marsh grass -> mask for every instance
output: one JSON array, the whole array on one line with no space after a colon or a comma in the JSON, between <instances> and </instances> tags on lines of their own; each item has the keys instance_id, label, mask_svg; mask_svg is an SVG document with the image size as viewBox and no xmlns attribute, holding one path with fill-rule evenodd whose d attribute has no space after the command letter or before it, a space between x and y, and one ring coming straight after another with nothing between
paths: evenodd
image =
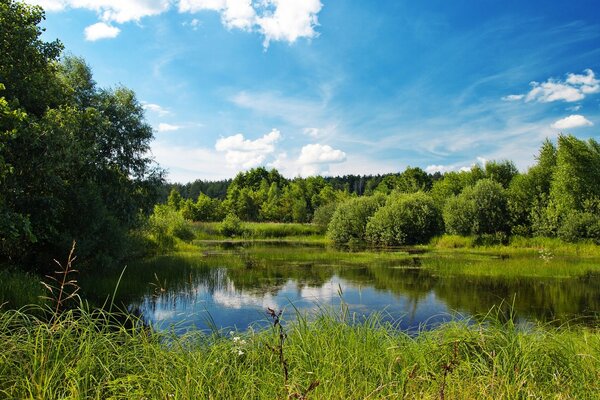
<instances>
[{"instance_id":1,"label":"marsh grass","mask_svg":"<svg viewBox=\"0 0 600 400\"><path fill-rule=\"evenodd\" d=\"M325 241L323 229L317 225L312 224L288 223L251 222L243 222L242 225L243 234L236 237L233 240L253 240L276 239L302 240L305 241ZM194 233L197 240L232 240L232 239L221 234L219 228L221 223L213 222L200 222L193 224Z\"/></svg>"},{"instance_id":2,"label":"marsh grass","mask_svg":"<svg viewBox=\"0 0 600 400\"><path fill-rule=\"evenodd\" d=\"M359 323L352 323L341 313L324 313L315 319L308 319L297 313L293 321L285 321L285 356L289 375L286 382L279 354L268 347L280 341L280 330L235 332L231 335L218 335L194 331L178 337L168 332L158 333L146 328L130 315L121 317L101 312L78 309L63 312L53 326L22 311L8 311L0 315L0 397L26 399L74 399L86 398L109 399L229 399L284 398L297 393L316 399L414 398L432 399L449 398L528 398L595 399L600 393L600 335L598 330L559 328L540 326L523 329L510 320L503 323L495 316L487 316L477 323L454 322L415 336L401 332L374 316Z\"/></svg>"}]
</instances>

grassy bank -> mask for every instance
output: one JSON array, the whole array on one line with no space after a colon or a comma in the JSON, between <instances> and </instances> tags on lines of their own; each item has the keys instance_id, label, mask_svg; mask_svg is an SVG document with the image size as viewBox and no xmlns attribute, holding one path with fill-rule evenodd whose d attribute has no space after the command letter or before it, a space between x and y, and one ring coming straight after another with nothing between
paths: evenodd
<instances>
[{"instance_id":1,"label":"grassy bank","mask_svg":"<svg viewBox=\"0 0 600 400\"><path fill-rule=\"evenodd\" d=\"M291 223L250 222L242 222L241 227L242 233L233 237L224 236L220 231L221 222L196 222L191 225L196 239L200 241L213 240L233 240L237 241L244 240L258 240L273 239L303 241L325 241L324 233L322 228L316 225L311 224Z\"/></svg>"},{"instance_id":2,"label":"grassy bank","mask_svg":"<svg viewBox=\"0 0 600 400\"><path fill-rule=\"evenodd\" d=\"M16 312L5 312L0 317L0 396L5 398L38 399L88 398L135 399L193 399L301 398L328 399L398 398L554 398L593 399L600 395L600 335L598 331L559 329L539 327L523 331L510 322L502 324L493 319L477 324L451 324L411 337L379 322L374 318L359 324L351 324L335 315L327 314L309 323L301 318L286 326L287 338L280 349L279 330L227 334L219 336L193 332L181 338L132 327L132 322L118 322L104 314L94 314L78 311L65 314L50 324Z\"/></svg>"}]
</instances>

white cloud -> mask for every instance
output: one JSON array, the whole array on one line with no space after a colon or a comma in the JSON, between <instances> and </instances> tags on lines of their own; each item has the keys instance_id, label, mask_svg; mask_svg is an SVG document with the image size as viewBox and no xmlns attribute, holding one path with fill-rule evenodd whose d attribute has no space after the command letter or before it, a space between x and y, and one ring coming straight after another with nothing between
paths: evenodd
<instances>
[{"instance_id":1,"label":"white cloud","mask_svg":"<svg viewBox=\"0 0 600 400\"><path fill-rule=\"evenodd\" d=\"M167 11L172 4L176 4L180 13L196 13L202 11L209 11L220 12L222 23L227 29L240 29L246 31L260 32L264 37L264 46L268 48L270 41L281 41L293 43L300 38L315 38L318 34L314 29L318 24L318 14L323 6L320 0L262 0L254 2L250 0L23 0L29 3L39 5L49 11L56 12L71 8L76 9L86 9L96 12L103 26L96 24L86 28L86 39L93 40L116 37L118 33L117 28L108 24L113 23L121 24L132 21L139 21L145 17L158 15ZM196 19L191 26L196 29L199 23ZM100 28L105 28L100 33Z\"/></svg>"},{"instance_id":2,"label":"white cloud","mask_svg":"<svg viewBox=\"0 0 600 400\"><path fill-rule=\"evenodd\" d=\"M264 0L267 6L267 10L261 17L257 18L257 24L265 37L263 46L268 47L270 41L286 41L293 44L298 38L313 38L317 36L317 32L313 29L318 25L318 14L323 6L320 0ZM269 9L274 7L274 12Z\"/></svg>"},{"instance_id":3,"label":"white cloud","mask_svg":"<svg viewBox=\"0 0 600 400\"><path fill-rule=\"evenodd\" d=\"M301 150L300 156L298 160L301 164L310 164L331 163L342 162L346 160L346 155L343 151L335 149L328 145L314 144L310 144L303 147Z\"/></svg>"},{"instance_id":4,"label":"white cloud","mask_svg":"<svg viewBox=\"0 0 600 400\"><path fill-rule=\"evenodd\" d=\"M225 0L180 0L178 8L181 13L187 12L194 13L205 10L219 11L225 8Z\"/></svg>"},{"instance_id":5,"label":"white cloud","mask_svg":"<svg viewBox=\"0 0 600 400\"><path fill-rule=\"evenodd\" d=\"M144 109L156 114L162 117L170 114L170 111L161 106L157 104L142 102L143 106Z\"/></svg>"},{"instance_id":6,"label":"white cloud","mask_svg":"<svg viewBox=\"0 0 600 400\"><path fill-rule=\"evenodd\" d=\"M182 128L181 127L181 126L169 124L167 123L160 123L158 127L158 131L161 132L165 132L176 131Z\"/></svg>"},{"instance_id":7,"label":"white cloud","mask_svg":"<svg viewBox=\"0 0 600 400\"><path fill-rule=\"evenodd\" d=\"M301 150L300 155L297 161L298 167L298 171L301 176L309 176L321 174L328 164L340 163L346 161L346 153L337 149L333 149L330 145L312 144L304 146Z\"/></svg>"},{"instance_id":8,"label":"white cloud","mask_svg":"<svg viewBox=\"0 0 600 400\"><path fill-rule=\"evenodd\" d=\"M29 0L26 2L33 5L37 5L41 6L45 10L50 12L54 12L63 10L66 6L65 1L63 0Z\"/></svg>"},{"instance_id":9,"label":"white cloud","mask_svg":"<svg viewBox=\"0 0 600 400\"><path fill-rule=\"evenodd\" d=\"M120 29L116 27L110 25L103 22L99 22L85 28L84 32L86 41L94 41L102 39L111 39L116 37L120 34Z\"/></svg>"},{"instance_id":10,"label":"white cloud","mask_svg":"<svg viewBox=\"0 0 600 400\"><path fill-rule=\"evenodd\" d=\"M535 101L545 103L557 101L574 102L584 99L586 95L592 94L600 92L600 80L596 79L595 74L591 69L586 69L583 74L578 74L568 73L566 80L551 78L544 82L540 83L534 81L530 83L531 89L527 94L510 95L501 98L506 101L517 101L523 99L527 102Z\"/></svg>"},{"instance_id":11,"label":"white cloud","mask_svg":"<svg viewBox=\"0 0 600 400\"><path fill-rule=\"evenodd\" d=\"M454 171L456 167L444 165L428 165L425 169L426 173L433 174L437 172L444 173L452 171Z\"/></svg>"},{"instance_id":12,"label":"white cloud","mask_svg":"<svg viewBox=\"0 0 600 400\"><path fill-rule=\"evenodd\" d=\"M507 101L518 101L524 98L526 96L522 94L519 95L510 95L503 97L502 96L502 100Z\"/></svg>"},{"instance_id":13,"label":"white cloud","mask_svg":"<svg viewBox=\"0 0 600 400\"><path fill-rule=\"evenodd\" d=\"M571 115L555 122L551 126L552 128L561 130L572 129L580 127L589 126L593 126L593 123L581 115Z\"/></svg>"},{"instance_id":14,"label":"white cloud","mask_svg":"<svg viewBox=\"0 0 600 400\"><path fill-rule=\"evenodd\" d=\"M275 151L275 144L282 137L278 129L274 129L257 140L246 140L242 134L238 134L223 138L218 139L215 145L215 149L220 152L225 152L226 163L231 168L237 169L241 168L246 169L258 166L264 163L267 156Z\"/></svg>"},{"instance_id":15,"label":"white cloud","mask_svg":"<svg viewBox=\"0 0 600 400\"><path fill-rule=\"evenodd\" d=\"M103 22L110 22L123 23L131 21L139 21L142 17L157 15L166 11L170 5L170 0L130 0L126 1L120 0L26 0L29 3L40 5L49 11L61 11L67 8L85 9L95 11Z\"/></svg>"},{"instance_id":16,"label":"white cloud","mask_svg":"<svg viewBox=\"0 0 600 400\"><path fill-rule=\"evenodd\" d=\"M526 102L536 101L544 103L558 101L575 102L583 99L585 96L578 88L567 84L561 83L557 81L550 80L542 83L535 82L531 82L532 88L525 98Z\"/></svg>"},{"instance_id":17,"label":"white cloud","mask_svg":"<svg viewBox=\"0 0 600 400\"><path fill-rule=\"evenodd\" d=\"M199 147L183 146L174 145L156 140L152 145L152 153L156 160L160 165L168 170L168 180L172 182L191 182L198 179L215 180L231 178L231 172L223 167L222 156L211 149Z\"/></svg>"},{"instance_id":18,"label":"white cloud","mask_svg":"<svg viewBox=\"0 0 600 400\"><path fill-rule=\"evenodd\" d=\"M180 12L194 13L207 10L220 12L223 25L230 29L239 29L247 31L258 31L264 35L264 46L268 48L270 41L281 41L293 43L300 38L313 38L318 35L314 28L318 25L318 14L322 8L321 0L263 0L254 4L249 0L180 0L178 8Z\"/></svg>"}]
</instances>

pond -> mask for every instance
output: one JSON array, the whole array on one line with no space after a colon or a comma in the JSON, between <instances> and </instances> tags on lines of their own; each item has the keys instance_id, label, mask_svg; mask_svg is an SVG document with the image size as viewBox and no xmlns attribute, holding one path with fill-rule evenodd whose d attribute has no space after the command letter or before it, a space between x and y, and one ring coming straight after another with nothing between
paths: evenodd
<instances>
[{"instance_id":1,"label":"pond","mask_svg":"<svg viewBox=\"0 0 600 400\"><path fill-rule=\"evenodd\" d=\"M266 307L284 311L284 318L295 319L297 311L303 315L315 315L321 312L345 313L356 322L375 314L383 320L392 322L404 330L433 327L441 322L453 319L480 317L493 309L505 317L511 312L517 320L580 324L595 323L600 309L600 260L567 258L544 254L542 258L535 252L506 256L499 256L455 251L415 253L411 251L361 252L355 253L340 251L319 245L293 244L206 244L201 250L153 258L128 265L117 288L116 303L141 316L146 321L159 329L172 329L180 333L192 328L226 330L260 329L268 324ZM121 271L107 272L97 273L84 273L80 280L86 298L100 305L114 293Z\"/></svg>"}]
</instances>

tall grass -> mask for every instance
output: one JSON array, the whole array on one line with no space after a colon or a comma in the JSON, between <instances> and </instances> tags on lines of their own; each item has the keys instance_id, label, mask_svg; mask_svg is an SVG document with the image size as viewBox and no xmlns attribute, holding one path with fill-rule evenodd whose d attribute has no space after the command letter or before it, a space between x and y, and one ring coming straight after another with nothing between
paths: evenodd
<instances>
[{"instance_id":1,"label":"tall grass","mask_svg":"<svg viewBox=\"0 0 600 400\"><path fill-rule=\"evenodd\" d=\"M0 305L4 305L5 308L17 308L27 304L36 304L41 305L45 302L42 298L45 292L39 276L14 269L0 269Z\"/></svg>"},{"instance_id":2,"label":"tall grass","mask_svg":"<svg viewBox=\"0 0 600 400\"><path fill-rule=\"evenodd\" d=\"M279 329L217 335L193 331L182 337L152 331L128 316L123 322L118 316L78 309L63 313L52 325L20 311L4 312L0 319L0 397L26 399L90 398L97 399L241 399L301 397L319 399L416 398L430 399L450 398L553 398L594 399L600 394L600 332L596 330L538 327L520 328L511 321L502 324L493 316L480 323L452 323L412 337L373 317L359 323L335 314L327 313L309 321L300 315L291 323L285 325L286 336L282 346L288 368L286 382L279 355L270 350L281 342Z\"/></svg>"}]
</instances>

